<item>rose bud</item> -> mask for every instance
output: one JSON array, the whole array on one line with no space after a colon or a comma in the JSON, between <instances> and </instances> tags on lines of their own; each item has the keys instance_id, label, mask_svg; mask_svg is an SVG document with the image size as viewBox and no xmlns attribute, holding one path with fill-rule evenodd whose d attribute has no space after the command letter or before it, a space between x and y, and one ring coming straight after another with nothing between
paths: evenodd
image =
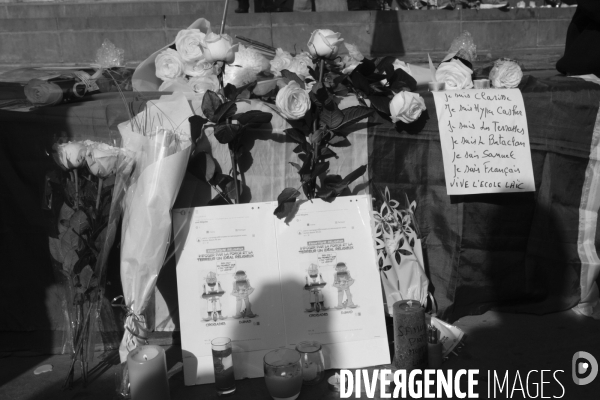
<instances>
[{"instance_id":1,"label":"rose bud","mask_svg":"<svg viewBox=\"0 0 600 400\"><path fill-rule=\"evenodd\" d=\"M327 29L314 30L307 44L310 53L313 57L334 58L337 54L340 44L344 40L340 38L341 34Z\"/></svg>"},{"instance_id":2,"label":"rose bud","mask_svg":"<svg viewBox=\"0 0 600 400\"><path fill-rule=\"evenodd\" d=\"M86 156L87 148L83 143L79 142L71 142L63 144L55 144L54 147L55 153L54 158L57 163L63 168L68 170L71 169L78 168L82 165L84 161Z\"/></svg>"},{"instance_id":3,"label":"rose bud","mask_svg":"<svg viewBox=\"0 0 600 400\"><path fill-rule=\"evenodd\" d=\"M225 34L220 35L210 32L205 37L201 44L204 54L205 60L208 62L222 61L230 65L234 61L236 52L238 48L238 45L233 45L233 40L229 35Z\"/></svg>"}]
</instances>

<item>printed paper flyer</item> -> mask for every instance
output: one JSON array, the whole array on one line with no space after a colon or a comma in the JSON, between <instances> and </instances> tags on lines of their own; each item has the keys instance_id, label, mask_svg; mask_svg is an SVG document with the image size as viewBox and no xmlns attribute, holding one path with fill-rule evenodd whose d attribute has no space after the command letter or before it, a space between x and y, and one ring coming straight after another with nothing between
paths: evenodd
<instances>
[{"instance_id":1,"label":"printed paper flyer","mask_svg":"<svg viewBox=\"0 0 600 400\"><path fill-rule=\"evenodd\" d=\"M296 216L287 224L273 215L277 202L173 210L177 262L178 293L185 381L186 385L209 383L214 381L210 341L217 337L229 337L233 342L235 378L262 377L262 358L267 351L283 346L292 347L303 340L315 340L323 344L328 368L348 368L389 363L381 287L376 267L371 225L370 196L353 196L336 199L332 204L320 200L299 202Z\"/></svg>"}]
</instances>

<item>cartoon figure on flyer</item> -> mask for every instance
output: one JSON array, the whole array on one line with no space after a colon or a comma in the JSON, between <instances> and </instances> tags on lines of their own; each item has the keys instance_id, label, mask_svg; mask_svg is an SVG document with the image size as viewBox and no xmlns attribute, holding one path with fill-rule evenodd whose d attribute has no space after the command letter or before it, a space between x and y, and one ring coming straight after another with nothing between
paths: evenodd
<instances>
[{"instance_id":1,"label":"cartoon figure on flyer","mask_svg":"<svg viewBox=\"0 0 600 400\"><path fill-rule=\"evenodd\" d=\"M306 283L304 287L309 293L310 308L304 310L307 312L319 311L329 309L324 304L324 297L321 291L326 284L318 270L318 265L314 264L311 264L307 271L308 276L305 277Z\"/></svg>"},{"instance_id":2,"label":"cartoon figure on flyer","mask_svg":"<svg viewBox=\"0 0 600 400\"><path fill-rule=\"evenodd\" d=\"M227 317L222 315L220 298L223 296L224 292L218 280L215 272L209 272L205 279L204 290L201 297L207 301L207 311L208 317L202 319L205 321L221 319L222 320Z\"/></svg>"},{"instance_id":3,"label":"cartoon figure on flyer","mask_svg":"<svg viewBox=\"0 0 600 400\"><path fill-rule=\"evenodd\" d=\"M355 280L351 276L345 263L343 262L338 262L335 267L334 282L332 286L337 288L338 292L338 303L336 309L350 308L354 308L359 307L353 303L352 298L352 294L350 291L350 287L354 284ZM346 300L343 299L345 291L346 296Z\"/></svg>"},{"instance_id":4,"label":"cartoon figure on flyer","mask_svg":"<svg viewBox=\"0 0 600 400\"><path fill-rule=\"evenodd\" d=\"M233 317L237 319L244 317L245 318L253 318L259 316L251 311L251 304L249 298L250 294L252 294L254 290L249 281L244 270L238 270L235 274L235 281L233 284L233 290L232 295L236 297L236 313ZM243 308L241 303L245 303Z\"/></svg>"}]
</instances>

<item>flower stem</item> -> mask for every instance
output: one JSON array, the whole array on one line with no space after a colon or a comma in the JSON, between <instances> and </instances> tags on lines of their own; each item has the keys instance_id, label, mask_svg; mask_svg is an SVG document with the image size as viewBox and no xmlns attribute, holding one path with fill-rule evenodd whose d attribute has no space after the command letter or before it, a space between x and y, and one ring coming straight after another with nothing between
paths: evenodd
<instances>
[{"instance_id":1,"label":"flower stem","mask_svg":"<svg viewBox=\"0 0 600 400\"><path fill-rule=\"evenodd\" d=\"M229 148L231 160L233 173L235 196L235 203L238 204L240 203L238 181L237 176L238 178L237 169L237 158L234 150L230 148L230 150Z\"/></svg>"},{"instance_id":2,"label":"flower stem","mask_svg":"<svg viewBox=\"0 0 600 400\"><path fill-rule=\"evenodd\" d=\"M75 192L75 210L78 210L79 206L79 188L78 171L79 170L75 169L73 171L74 176Z\"/></svg>"},{"instance_id":3,"label":"flower stem","mask_svg":"<svg viewBox=\"0 0 600 400\"><path fill-rule=\"evenodd\" d=\"M314 169L318 161L319 156L320 152L320 140L316 140L313 144L313 156L311 164L311 174ZM316 177L310 180L310 198L316 198ZM324 65L324 59L321 58L319 65L319 78L317 83L321 83L323 81ZM319 124L319 111L317 107L313 124L313 133L317 131Z\"/></svg>"},{"instance_id":4,"label":"flower stem","mask_svg":"<svg viewBox=\"0 0 600 400\"><path fill-rule=\"evenodd\" d=\"M101 195L103 183L103 178L99 177L98 186L98 191L96 201L96 211L98 214L100 210L99 210Z\"/></svg>"}]
</instances>

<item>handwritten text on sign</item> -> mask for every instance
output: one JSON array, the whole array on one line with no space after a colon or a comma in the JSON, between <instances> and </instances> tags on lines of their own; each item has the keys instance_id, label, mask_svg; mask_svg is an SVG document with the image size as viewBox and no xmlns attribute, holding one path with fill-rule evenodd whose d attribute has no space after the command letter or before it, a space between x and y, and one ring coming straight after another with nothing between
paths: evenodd
<instances>
[{"instance_id":1,"label":"handwritten text on sign","mask_svg":"<svg viewBox=\"0 0 600 400\"><path fill-rule=\"evenodd\" d=\"M521 92L517 89L477 89L439 92L433 92L438 119L447 191L448 195L509 192L526 192L535 190L525 109Z\"/></svg>"}]
</instances>

